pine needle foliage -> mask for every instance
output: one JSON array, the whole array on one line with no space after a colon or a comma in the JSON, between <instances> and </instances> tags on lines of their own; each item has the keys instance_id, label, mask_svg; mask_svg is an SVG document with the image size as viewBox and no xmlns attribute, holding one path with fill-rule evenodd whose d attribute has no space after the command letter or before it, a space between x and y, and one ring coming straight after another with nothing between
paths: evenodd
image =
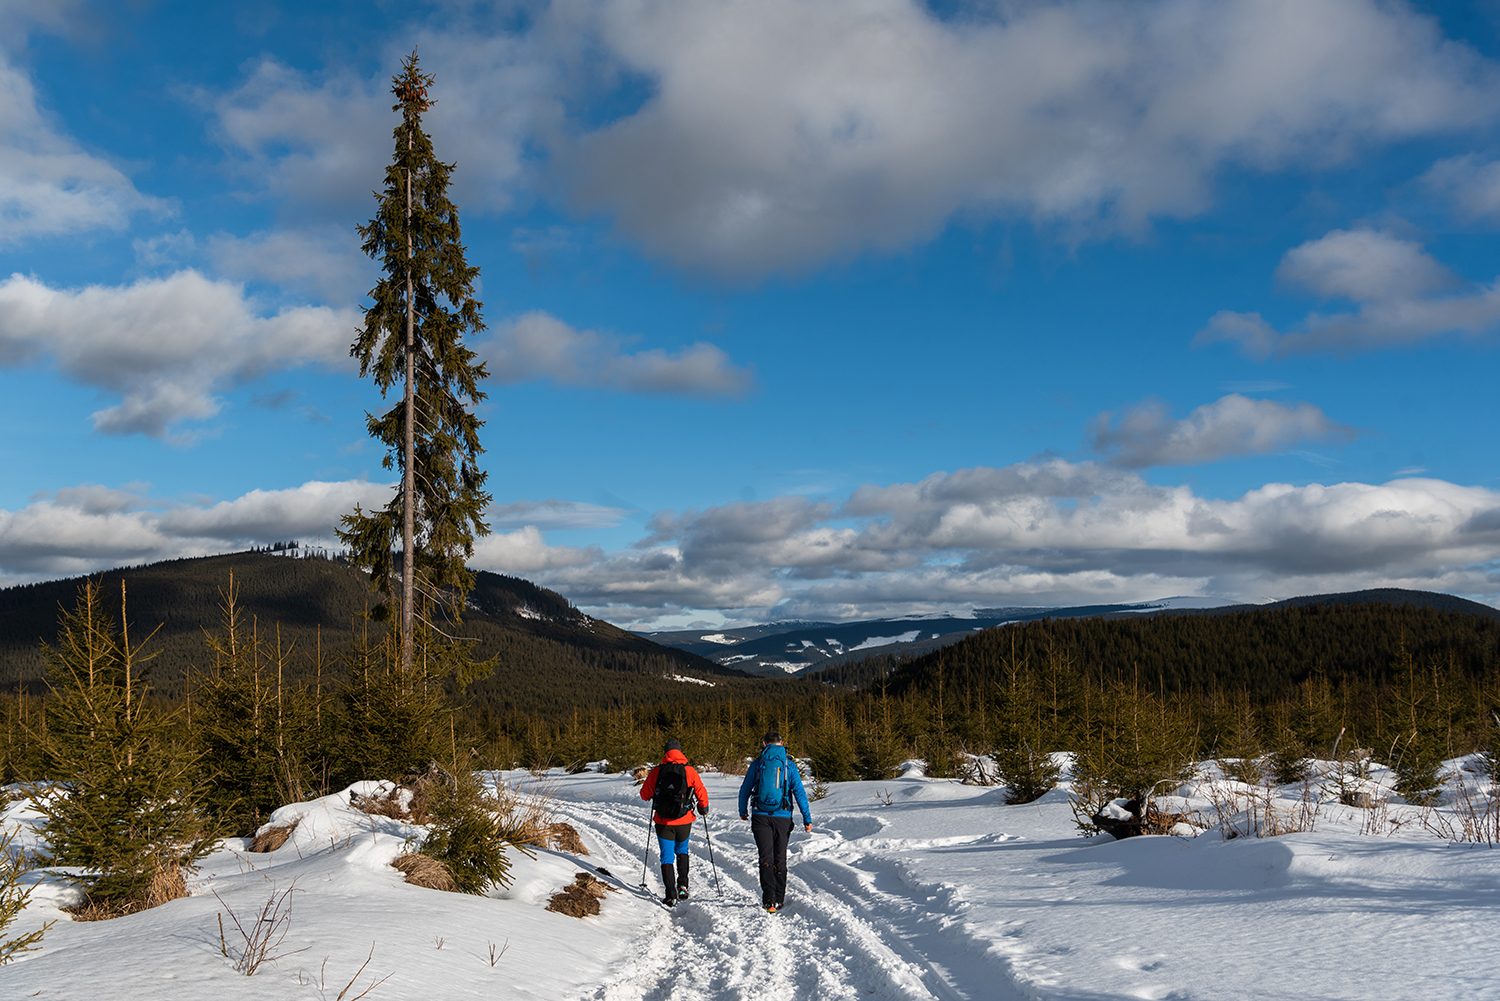
<instances>
[{"instance_id":1,"label":"pine needle foliage","mask_svg":"<svg viewBox=\"0 0 1500 1001\"><path fill-rule=\"evenodd\" d=\"M428 95L434 76L420 72L415 50L391 82L401 122L394 130L394 152L373 219L359 228L365 254L379 261L384 275L370 293L364 324L350 350L364 376L372 377L383 396L401 382L403 400L381 415L367 414L367 431L387 448L384 467L400 471L401 487L384 509L345 515L339 537L352 550L354 563L371 571L373 584L387 597L376 615L389 616L399 577L403 668L413 667L418 608L446 603L456 617L475 581L465 564L476 537L489 534L482 515L491 497L483 488L488 474L479 468L481 422L472 409L487 396L478 386L488 373L463 338L482 331L481 304L472 294L480 269L467 264L457 208L446 194L455 165L438 160L421 118L434 102ZM393 553L399 549L403 560L398 569Z\"/></svg>"},{"instance_id":2,"label":"pine needle foliage","mask_svg":"<svg viewBox=\"0 0 1500 1001\"><path fill-rule=\"evenodd\" d=\"M221 591L221 621L219 629L205 636L212 664L198 673L193 702L195 709L192 728L205 781L205 809L228 830L243 836L251 835L278 806L305 798L304 759L311 757L317 741L315 696L303 687L288 685L283 674L289 651L281 644L278 626L274 646L261 637L257 620L247 621L238 600L238 590L231 571L227 589Z\"/></svg>"},{"instance_id":3,"label":"pine needle foliage","mask_svg":"<svg viewBox=\"0 0 1500 1001\"><path fill-rule=\"evenodd\" d=\"M1012 804L1032 802L1054 788L1061 773L1061 767L1054 762L1049 750L1060 746L1047 705L1045 678L1031 669L1025 658L1012 648L995 691L999 718L996 744L991 756L996 765L1000 780L1007 787L1006 802ZM1049 676L1066 668L1066 657L1060 649L1048 647Z\"/></svg>"},{"instance_id":4,"label":"pine needle foliage","mask_svg":"<svg viewBox=\"0 0 1500 1001\"><path fill-rule=\"evenodd\" d=\"M435 821L417 852L441 863L451 875L456 891L481 895L491 888L511 885L510 862L506 852L507 845L496 803L485 792L473 773L460 772L455 774L453 784L435 793L431 808Z\"/></svg>"},{"instance_id":5,"label":"pine needle foliage","mask_svg":"<svg viewBox=\"0 0 1500 1001\"><path fill-rule=\"evenodd\" d=\"M807 740L807 753L810 758L814 775L822 782L849 781L858 778L858 760L855 740L840 708L832 697L826 694L818 700L817 721Z\"/></svg>"},{"instance_id":6,"label":"pine needle foliage","mask_svg":"<svg viewBox=\"0 0 1500 1001\"><path fill-rule=\"evenodd\" d=\"M26 868L24 854L14 843L19 831L14 829L0 836L0 967L19 955L39 949L44 933L56 922L48 920L38 929L19 935L6 937L5 932L15 921L27 904L32 888L21 885L21 877Z\"/></svg>"},{"instance_id":7,"label":"pine needle foliage","mask_svg":"<svg viewBox=\"0 0 1500 1001\"><path fill-rule=\"evenodd\" d=\"M175 715L156 711L147 703L145 674L151 658L131 644L122 584L120 628L104 608L98 586L90 580L80 589L75 610L63 614L56 648L49 648L51 697L45 749L47 772L63 786L32 789L33 800L47 819L48 860L53 866L78 868L64 877L83 888L89 906L99 913L122 914L159 902L162 879L189 869L210 850L213 838L199 811L191 758L175 740L180 725Z\"/></svg>"},{"instance_id":8,"label":"pine needle foliage","mask_svg":"<svg viewBox=\"0 0 1500 1001\"><path fill-rule=\"evenodd\" d=\"M1397 659L1398 680L1393 687L1391 711L1381 720L1385 724L1381 742L1386 745L1386 755L1396 776L1395 789L1410 804L1422 806L1431 805L1437 801L1445 777L1442 761L1448 755L1451 724L1450 688L1454 687L1456 671L1450 663L1446 672L1436 661L1423 670L1403 644Z\"/></svg>"},{"instance_id":9,"label":"pine needle foliage","mask_svg":"<svg viewBox=\"0 0 1500 1001\"><path fill-rule=\"evenodd\" d=\"M422 673L419 666L409 669L402 667L395 632L387 632L373 645L367 636L360 637L349 660L349 681L342 694L343 710L340 740L346 780L399 777L426 769L428 762L438 757L448 729L449 713L445 691L435 679Z\"/></svg>"}]
</instances>

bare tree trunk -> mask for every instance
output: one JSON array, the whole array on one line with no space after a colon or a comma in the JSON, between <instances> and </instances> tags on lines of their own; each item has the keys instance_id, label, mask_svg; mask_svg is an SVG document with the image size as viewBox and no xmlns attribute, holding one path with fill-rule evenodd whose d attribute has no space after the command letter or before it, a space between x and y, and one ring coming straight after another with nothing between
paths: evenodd
<instances>
[{"instance_id":1,"label":"bare tree trunk","mask_svg":"<svg viewBox=\"0 0 1500 1001\"><path fill-rule=\"evenodd\" d=\"M413 665L414 545L414 374L414 310L412 264L412 170L408 162L407 173L406 234L407 246L406 303L407 307L406 346L403 505L403 566L401 624L401 663L404 671L409 672ZM413 148L413 136L408 131L408 152Z\"/></svg>"}]
</instances>

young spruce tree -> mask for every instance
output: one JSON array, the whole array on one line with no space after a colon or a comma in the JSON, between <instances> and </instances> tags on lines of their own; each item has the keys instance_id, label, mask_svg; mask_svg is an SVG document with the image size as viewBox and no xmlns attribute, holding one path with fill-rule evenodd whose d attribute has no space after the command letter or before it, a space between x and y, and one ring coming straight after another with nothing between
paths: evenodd
<instances>
[{"instance_id":1,"label":"young spruce tree","mask_svg":"<svg viewBox=\"0 0 1500 1001\"><path fill-rule=\"evenodd\" d=\"M45 750L47 775L64 783L64 788L37 789L33 798L46 818L49 863L80 870L67 876L87 893L86 909L97 917L127 913L183 895L181 874L209 851L213 838L197 808L197 793L190 760L177 741L178 721L146 704L145 668L150 659L131 644L125 613L125 594L122 582L120 628L105 609L97 583L87 580L80 589L75 610L63 614L56 648L47 648L51 694Z\"/></svg>"},{"instance_id":2,"label":"young spruce tree","mask_svg":"<svg viewBox=\"0 0 1500 1001\"><path fill-rule=\"evenodd\" d=\"M360 229L364 252L381 263L383 276L370 294L371 303L351 352L384 395L399 382L403 399L382 415L367 415L368 432L387 447L385 467L400 470L400 489L383 509L346 515L339 536L386 597L376 615L388 618L390 601L397 603L400 642L399 669L409 677L416 669L418 620L444 604L457 616L474 581L464 562L472 555L474 539L489 533L482 516L491 496L483 488L488 475L478 465L480 421L471 409L487 397L478 387L488 371L464 343L464 335L482 332L481 305L472 295L479 268L467 265L457 209L446 193L455 165L439 161L422 123L434 77L420 72L415 50L392 81L401 122L394 131L394 157L387 169L375 216ZM398 546L403 558L398 571L392 554Z\"/></svg>"}]
</instances>

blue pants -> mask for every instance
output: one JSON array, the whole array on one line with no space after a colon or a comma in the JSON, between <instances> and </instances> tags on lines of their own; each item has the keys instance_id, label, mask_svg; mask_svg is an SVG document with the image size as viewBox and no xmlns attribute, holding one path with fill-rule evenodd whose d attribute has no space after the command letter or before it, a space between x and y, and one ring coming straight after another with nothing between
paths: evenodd
<instances>
[{"instance_id":1,"label":"blue pants","mask_svg":"<svg viewBox=\"0 0 1500 1001\"><path fill-rule=\"evenodd\" d=\"M672 865L678 856L688 857L691 824L673 825L656 824L661 864Z\"/></svg>"}]
</instances>

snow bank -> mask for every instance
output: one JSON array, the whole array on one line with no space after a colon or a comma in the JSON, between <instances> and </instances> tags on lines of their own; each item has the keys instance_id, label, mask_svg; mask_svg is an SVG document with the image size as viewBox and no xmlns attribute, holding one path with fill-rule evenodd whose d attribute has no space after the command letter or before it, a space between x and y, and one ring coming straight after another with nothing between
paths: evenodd
<instances>
[{"instance_id":1,"label":"snow bank","mask_svg":"<svg viewBox=\"0 0 1500 1001\"><path fill-rule=\"evenodd\" d=\"M1263 839L1216 826L1199 837L1079 838L1065 788L1025 805L1005 806L1002 790L922 777L915 761L902 776L881 782L834 783L814 806L814 833L792 832L788 909L774 918L759 909L758 863L748 826L732 815L740 778L704 772L713 812L693 828L692 899L669 911L653 902L660 889L646 806L628 777L598 773L498 776L551 789L560 819L571 823L594 854L579 860L553 851L515 860L515 884L484 899L409 887L388 864L416 828L350 809L348 792L282 808L273 822L299 821L293 837L277 852L251 856L237 840L210 856L185 900L97 925L60 921L34 956L0 970L0 997L220 998L335 998L374 950L350 997L385 975L370 1001L466 997L686 1001L822 999L1314 999L1431 1000L1496 996L1495 956L1500 954L1500 852L1485 845L1454 844L1432 835L1433 818L1456 818L1464 804L1456 778L1435 814L1391 801L1387 775L1371 771L1385 808L1363 811L1320 799L1310 829ZM285 889L295 889L284 954L250 979L234 973L232 913L243 920ZM579 872L599 868L616 888L598 917L580 920L544 911L547 900ZM1158 806L1217 817L1215 803L1268 795L1256 786L1232 786L1211 769ZM57 915L56 880L44 880L22 923ZM12 803L3 819L35 842L34 815ZM1270 791L1272 809L1296 809L1301 786ZM1487 780L1452 764L1473 793L1489 795ZM217 921L224 916L230 958L221 955Z\"/></svg>"}]
</instances>

